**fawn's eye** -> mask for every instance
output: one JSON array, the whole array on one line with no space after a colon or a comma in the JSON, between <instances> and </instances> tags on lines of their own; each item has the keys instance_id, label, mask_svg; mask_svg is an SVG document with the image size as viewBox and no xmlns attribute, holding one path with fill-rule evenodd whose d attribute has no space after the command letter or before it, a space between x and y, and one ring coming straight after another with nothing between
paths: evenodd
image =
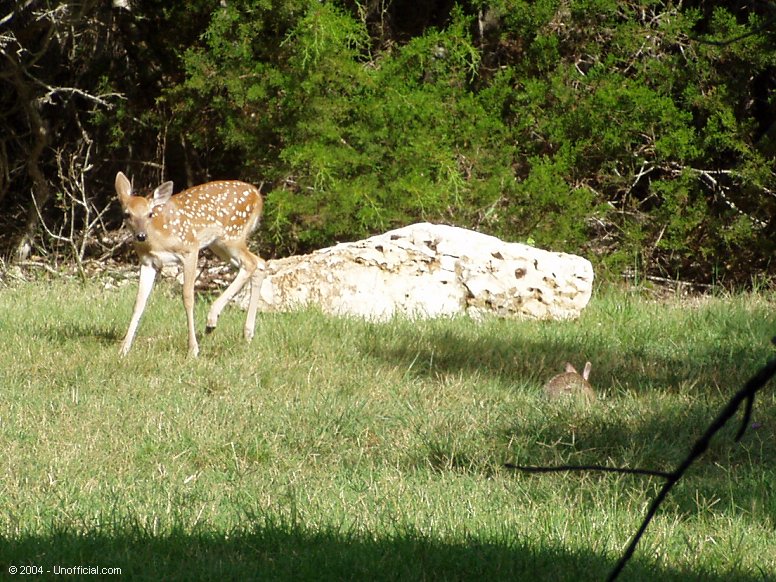
<instances>
[{"instance_id":1,"label":"fawn's eye","mask_svg":"<svg viewBox=\"0 0 776 582\"><path fill-rule=\"evenodd\" d=\"M154 214L152 210L150 213L149 211L148 218L153 218Z\"/></svg>"}]
</instances>

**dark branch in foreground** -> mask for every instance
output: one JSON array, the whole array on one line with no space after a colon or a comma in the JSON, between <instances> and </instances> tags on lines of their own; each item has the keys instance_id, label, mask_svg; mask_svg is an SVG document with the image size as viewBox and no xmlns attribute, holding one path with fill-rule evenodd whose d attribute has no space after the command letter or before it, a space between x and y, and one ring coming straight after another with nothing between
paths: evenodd
<instances>
[{"instance_id":1,"label":"dark branch in foreground","mask_svg":"<svg viewBox=\"0 0 776 582\"><path fill-rule=\"evenodd\" d=\"M667 479L671 477L672 473L656 470L634 468L636 469L603 466L601 465L563 465L551 467L514 465L510 463L505 463L504 467L530 473L543 473L573 471L587 471L608 472L626 474L631 474L651 476L655 476Z\"/></svg>"},{"instance_id":2,"label":"dark branch in foreground","mask_svg":"<svg viewBox=\"0 0 776 582\"><path fill-rule=\"evenodd\" d=\"M756 394L761 389L776 375L776 358L773 358L764 365L730 400L701 436L696 441L687 456L673 472L667 472L644 469L629 469L590 465L581 466L533 467L505 464L505 467L533 473L540 473L570 471L599 471L658 476L666 479L666 482L653 501L641 525L607 579L610 582L616 580L633 554L637 545L660 506L670 491L690 467L707 449L713 437L733 417L745 401L745 405L741 426L735 438L736 442L742 438L749 424ZM772 340L776 346L776 336Z\"/></svg>"}]
</instances>

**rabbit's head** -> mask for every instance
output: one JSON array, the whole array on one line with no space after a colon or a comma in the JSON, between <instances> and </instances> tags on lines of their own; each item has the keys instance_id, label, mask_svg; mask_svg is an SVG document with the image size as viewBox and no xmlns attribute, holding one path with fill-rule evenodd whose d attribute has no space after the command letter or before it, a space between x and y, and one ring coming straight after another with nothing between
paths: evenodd
<instances>
[{"instance_id":1,"label":"rabbit's head","mask_svg":"<svg viewBox=\"0 0 776 582\"><path fill-rule=\"evenodd\" d=\"M591 361L587 361L583 370L581 376L586 382L589 378L592 367ZM567 362L566 361L565 368L566 373L576 374L579 375L579 374L575 368L571 363Z\"/></svg>"},{"instance_id":2,"label":"rabbit's head","mask_svg":"<svg viewBox=\"0 0 776 582\"><path fill-rule=\"evenodd\" d=\"M567 362L565 365L565 372L557 375L552 378L545 384L544 389L546 396L551 400L569 396L576 397L580 397L589 402L595 400L595 394L588 380L593 365L588 361L585 365L582 374L579 374L572 364Z\"/></svg>"}]
</instances>

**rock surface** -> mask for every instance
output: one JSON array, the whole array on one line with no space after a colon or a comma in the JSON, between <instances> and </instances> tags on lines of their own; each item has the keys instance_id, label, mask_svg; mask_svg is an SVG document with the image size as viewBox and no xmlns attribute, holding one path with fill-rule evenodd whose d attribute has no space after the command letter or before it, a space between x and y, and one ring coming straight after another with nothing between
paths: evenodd
<instances>
[{"instance_id":1,"label":"rock surface","mask_svg":"<svg viewBox=\"0 0 776 582\"><path fill-rule=\"evenodd\" d=\"M267 261L267 274L261 289L260 311L285 311L309 304L316 304L325 312L338 315L353 315L379 321L400 314L411 317L438 317L465 313L476 317L488 312L505 317L526 317L542 319L567 319L577 317L590 299L594 276L591 262L579 256L545 251L522 244L505 242L495 237L456 227L426 223L419 223L356 242L343 243L305 255ZM245 308L247 300L244 296L240 301Z\"/></svg>"}]
</instances>

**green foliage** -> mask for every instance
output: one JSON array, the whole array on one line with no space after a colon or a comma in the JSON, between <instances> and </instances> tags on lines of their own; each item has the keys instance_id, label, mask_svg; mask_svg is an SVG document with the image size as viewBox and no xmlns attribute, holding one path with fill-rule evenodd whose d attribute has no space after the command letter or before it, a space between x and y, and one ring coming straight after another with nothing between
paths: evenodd
<instances>
[{"instance_id":1,"label":"green foliage","mask_svg":"<svg viewBox=\"0 0 776 582\"><path fill-rule=\"evenodd\" d=\"M764 34L751 34L762 22L756 15L743 22L722 6L707 13L649 2L622 4L612 0L566 3L549 0L532 3L509 0L452 9L443 27L430 27L398 44L376 45L368 8L353 13L336 3L242 1L215 12L201 45L187 52L185 93L180 112L192 142L213 134L200 124L215 126L225 147L244 163L243 173L276 181L268 200L264 242L276 252L301 251L420 220L450 222L557 249L590 254L601 267L620 265L634 255L658 274L706 279L741 275L741 266L719 261L719 255L743 252L751 268L768 268L766 218L776 205L764 192L774 188L774 177L763 147L776 142L768 137L756 144L757 126L746 113L746 101L753 88L746 75L767 75L774 65L774 48ZM711 44L697 39L722 40L743 36L737 43Z\"/></svg>"},{"instance_id":2,"label":"green foliage","mask_svg":"<svg viewBox=\"0 0 776 582\"><path fill-rule=\"evenodd\" d=\"M316 7L284 41L291 67L280 107L286 120L279 134L285 146L279 157L294 185L269 194L270 232L276 245L287 246L296 240L304 247L318 246L337 239L362 236L410 221L462 217L479 213L499 195L495 187L476 191L471 182L491 184L504 178L504 172L477 163L492 156L491 142L504 132L502 123L488 115L481 100L468 89L476 72L479 58L467 35L463 19L445 31L434 31L401 47L386 62L374 63L368 51L366 29L348 15L325 5ZM286 228L296 224L300 234Z\"/></svg>"},{"instance_id":3,"label":"green foliage","mask_svg":"<svg viewBox=\"0 0 776 582\"><path fill-rule=\"evenodd\" d=\"M450 223L592 257L598 270L619 276L624 264L634 261L653 275L738 284L774 274L776 191L776 99L776 48L767 5L743 12L718 1L694 6L653 1L472 0L433 10L423 3L408 12L399 3L302 0L256 0L173 2L152 1L102 11L88 3L72 16L74 45L63 80L57 66L66 47L36 45L18 17L18 55L48 54L28 76L5 75L35 96L49 127L47 148L58 153L39 162L53 193L67 191L55 159L83 156L90 142L89 189L98 209L110 202L110 184L119 164L143 187L167 178L179 185L231 176L268 185L263 235L264 255L299 252L421 220ZM8 179L0 182L0 201L10 213L30 191L33 173L11 170L27 167L37 134L12 114L28 102L9 95L3 123L8 137L0 159ZM53 233L69 220L52 204L46 217ZM84 95L107 95L100 107ZM56 96L44 92L57 86Z\"/></svg>"}]
</instances>

